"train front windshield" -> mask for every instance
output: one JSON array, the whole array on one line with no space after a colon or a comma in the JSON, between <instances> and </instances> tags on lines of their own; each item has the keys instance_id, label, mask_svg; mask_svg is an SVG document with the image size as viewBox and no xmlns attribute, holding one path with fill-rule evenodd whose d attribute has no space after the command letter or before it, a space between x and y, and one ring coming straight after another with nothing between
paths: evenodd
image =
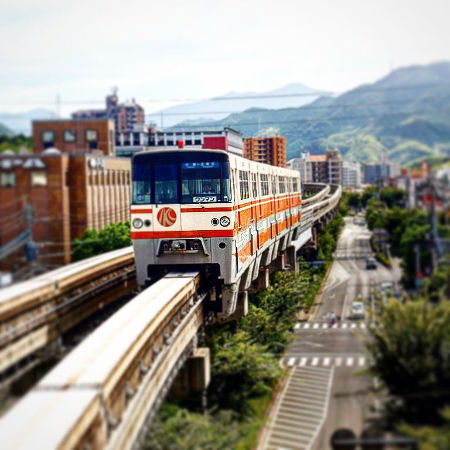
<instances>
[{"instance_id":1,"label":"train front windshield","mask_svg":"<svg viewBox=\"0 0 450 450\"><path fill-rule=\"evenodd\" d=\"M133 204L140 204L215 203L232 202L231 192L229 164L227 156L223 154L203 152L180 151L175 153L174 152L136 155L133 160Z\"/></svg>"}]
</instances>

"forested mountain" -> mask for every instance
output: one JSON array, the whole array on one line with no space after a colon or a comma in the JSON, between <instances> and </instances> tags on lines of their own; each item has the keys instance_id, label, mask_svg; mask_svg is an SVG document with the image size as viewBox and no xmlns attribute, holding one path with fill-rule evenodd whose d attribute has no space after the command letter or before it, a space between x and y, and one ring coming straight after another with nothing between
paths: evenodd
<instances>
[{"instance_id":1,"label":"forested mountain","mask_svg":"<svg viewBox=\"0 0 450 450\"><path fill-rule=\"evenodd\" d=\"M0 123L0 136L8 136L13 134L13 132L7 127L4 124Z\"/></svg>"},{"instance_id":2,"label":"forested mountain","mask_svg":"<svg viewBox=\"0 0 450 450\"><path fill-rule=\"evenodd\" d=\"M259 107L269 109L275 109L291 107L299 107L308 104L316 99L325 92L311 88L300 83L292 83L278 89L264 92L230 92L220 97L174 106L153 113L146 116L149 121L160 122L162 115L165 126L172 126L181 122L184 124L193 125L204 122L208 120L220 120L228 116L230 112L242 112L253 107Z\"/></svg>"},{"instance_id":3,"label":"forested mountain","mask_svg":"<svg viewBox=\"0 0 450 450\"><path fill-rule=\"evenodd\" d=\"M330 146L337 146L347 158L366 162L378 160L381 153L385 151L392 160L408 165L423 159L442 156L450 157L450 62L441 62L423 66L413 66L397 69L375 83L361 86L336 97L322 97L307 105L297 108L287 108L278 110L253 108L238 114L233 114L219 121L203 123L201 128L229 126L241 130L245 136L279 134L287 137L288 159L297 156L301 150L309 150L313 153L318 153Z\"/></svg>"}]
</instances>

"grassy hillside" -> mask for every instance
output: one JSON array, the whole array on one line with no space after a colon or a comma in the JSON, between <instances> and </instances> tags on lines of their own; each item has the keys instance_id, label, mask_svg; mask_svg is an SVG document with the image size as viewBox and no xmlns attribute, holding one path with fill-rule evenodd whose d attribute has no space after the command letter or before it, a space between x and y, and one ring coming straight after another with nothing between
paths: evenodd
<instances>
[{"instance_id":1,"label":"grassy hillside","mask_svg":"<svg viewBox=\"0 0 450 450\"><path fill-rule=\"evenodd\" d=\"M413 164L419 160L435 158L450 158L450 62L443 62L422 66L413 66L399 69L375 83L359 87L336 98L323 97L303 107L272 110L254 108L239 114L233 114L219 121L203 124L200 128L230 126L240 130L245 136L279 134L286 136L288 149L288 159L297 156L301 150L309 150L313 153L320 153L327 147L337 146L346 157L364 162L377 161L382 152L387 153L393 160L405 165Z\"/></svg>"}]
</instances>

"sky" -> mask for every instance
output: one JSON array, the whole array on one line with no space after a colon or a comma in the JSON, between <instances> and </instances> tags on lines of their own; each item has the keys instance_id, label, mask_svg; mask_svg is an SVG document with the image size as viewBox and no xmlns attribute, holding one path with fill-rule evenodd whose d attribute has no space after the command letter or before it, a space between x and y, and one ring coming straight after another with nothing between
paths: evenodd
<instances>
[{"instance_id":1,"label":"sky","mask_svg":"<svg viewBox=\"0 0 450 450\"><path fill-rule=\"evenodd\" d=\"M67 115L73 110L92 106L102 107L105 95L117 85L120 99L135 98L149 113L187 99L198 99L221 95L229 92L268 91L296 81L321 90L342 92L361 84L375 81L397 67L450 59L450 2L446 0L238 0L163 0L79 0L71 2L59 0L0 0L0 111L17 112L39 107L54 110L59 94L62 115Z\"/></svg>"}]
</instances>

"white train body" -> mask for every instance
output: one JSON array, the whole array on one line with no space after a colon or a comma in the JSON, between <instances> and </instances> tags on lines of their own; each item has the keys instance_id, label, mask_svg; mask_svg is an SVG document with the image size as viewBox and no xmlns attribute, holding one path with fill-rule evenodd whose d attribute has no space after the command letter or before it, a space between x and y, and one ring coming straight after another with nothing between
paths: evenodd
<instances>
[{"instance_id":1,"label":"white train body","mask_svg":"<svg viewBox=\"0 0 450 450\"><path fill-rule=\"evenodd\" d=\"M133 188L131 212L131 235L135 253L138 284L144 285L157 274L167 270L205 270L223 283L221 313L228 316L236 309L237 293L248 288L250 284L258 275L261 267L267 266L298 234L301 212L300 174L296 171L255 162L222 150L159 150L138 153L133 159Z\"/></svg>"}]
</instances>

